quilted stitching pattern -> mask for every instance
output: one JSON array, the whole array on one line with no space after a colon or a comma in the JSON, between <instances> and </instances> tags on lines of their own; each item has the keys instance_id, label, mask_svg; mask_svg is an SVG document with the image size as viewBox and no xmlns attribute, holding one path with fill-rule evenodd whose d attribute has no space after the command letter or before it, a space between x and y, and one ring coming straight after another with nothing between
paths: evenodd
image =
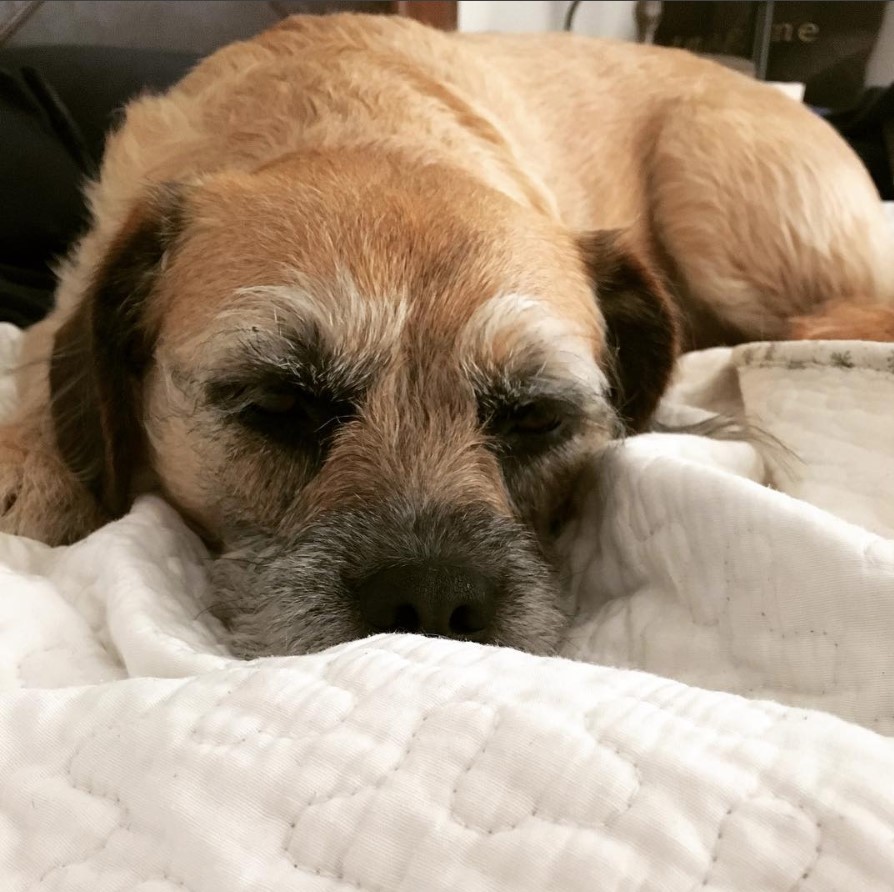
<instances>
[{"instance_id":1,"label":"quilted stitching pattern","mask_svg":"<svg viewBox=\"0 0 894 892\"><path fill-rule=\"evenodd\" d=\"M409 636L381 636L312 656L239 663L229 658L200 607L204 552L173 512L158 499L143 498L129 516L65 550L0 536L0 888L14 890L118 890L214 892L248 889L379 890L821 890L889 888L894 868L894 742L871 730L894 731L894 542L762 484L779 466L748 445L663 435L637 438L604 459L565 543L569 580L579 611L564 653L615 668ZM750 358L715 351L686 361L680 391L704 408L713 400L763 400L770 381L749 374L804 374L755 352ZM769 423L816 407L800 378L766 411ZM864 392L880 379L861 375L859 345L851 345L851 418L860 418ZM843 387L840 362L808 383L817 390ZM799 472L804 499L814 467L828 483L835 462L810 462ZM846 466L837 479L839 514L850 504ZM864 445L886 420L863 413ZM877 446L870 458L890 468L890 453ZM837 396L828 411L842 411L847 401Z\"/></svg>"},{"instance_id":2,"label":"quilted stitching pattern","mask_svg":"<svg viewBox=\"0 0 894 892\"><path fill-rule=\"evenodd\" d=\"M80 889L130 889L146 878L187 889L289 888L328 889L593 888L649 888L650 877L662 876L662 888L795 888L807 877L811 888L882 887L894 866L890 819L894 801L876 782L891 766L891 745L883 738L823 715L744 701L633 673L476 648L475 659L455 660L460 645L394 637L362 642L323 656L262 662L206 675L198 680L137 680L104 686L44 693L54 708L34 711L33 696L7 697L1 726L5 740L3 776L17 781L3 801L4 824L19 835L2 854L13 888ZM266 710L266 733L234 736L234 722ZM387 667L361 698L353 692L358 675L369 678L371 667ZM402 708L394 710L391 680L400 673ZM773 858L754 857L763 843L771 846ZM276 691L275 708L255 695ZM852 858L854 847L873 856L866 861ZM304 723L311 702L318 721ZM28 723L29 734L9 732Z\"/></svg>"},{"instance_id":3,"label":"quilted stitching pattern","mask_svg":"<svg viewBox=\"0 0 894 892\"><path fill-rule=\"evenodd\" d=\"M746 480L674 458L653 456L651 444L633 442L608 460L605 471L613 486L590 493L583 516L606 518L590 551L581 548L573 573L581 609L565 653L615 665L639 668L706 686L830 711L888 733L894 732L894 650L889 646L894 628L894 543L835 519L824 512ZM601 593L599 601L586 597L592 590Z\"/></svg>"},{"instance_id":4,"label":"quilted stitching pattern","mask_svg":"<svg viewBox=\"0 0 894 892\"><path fill-rule=\"evenodd\" d=\"M776 435L800 456L800 462L773 465L773 480L780 489L887 537L894 537L894 461L889 460L894 447L894 345L878 343L803 342L782 347L774 344L749 345L736 349L734 357L750 417L764 429ZM788 407L797 400L801 412L793 416ZM842 499L841 488L846 481L848 498ZM798 422L802 417L810 417L810 426ZM878 456L888 456L888 462L878 462ZM853 397L859 388L859 400Z\"/></svg>"},{"instance_id":5,"label":"quilted stitching pattern","mask_svg":"<svg viewBox=\"0 0 894 892\"><path fill-rule=\"evenodd\" d=\"M890 741L827 716L702 691L650 676L474 647L407 637L373 638L321 656L263 661L186 680L141 679L103 686L42 692L43 709L35 709L35 693L6 695L0 723L4 740L2 776L16 779L2 799L2 852L11 888L134 889L149 876L161 888L209 889L280 888L391 890L476 888L593 889L653 888L711 888L883 888L894 867L891 827L894 796L877 782L892 766ZM399 672L401 707L394 709L394 674ZM360 675L368 680L362 697L355 690Z\"/></svg>"}]
</instances>

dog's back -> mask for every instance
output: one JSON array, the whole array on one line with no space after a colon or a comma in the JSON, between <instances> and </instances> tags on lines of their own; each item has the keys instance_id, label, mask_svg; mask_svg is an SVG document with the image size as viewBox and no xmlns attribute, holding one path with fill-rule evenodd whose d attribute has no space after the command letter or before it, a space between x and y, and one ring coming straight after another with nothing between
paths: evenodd
<instances>
[{"instance_id":1,"label":"dog's back","mask_svg":"<svg viewBox=\"0 0 894 892\"><path fill-rule=\"evenodd\" d=\"M578 231L621 228L661 268L685 307L692 345L789 336L792 319L822 312L827 300L887 304L894 300L894 251L875 188L854 154L826 123L774 89L685 52L568 35L447 35L406 20L348 15L293 18L251 41L219 50L165 97L140 99L130 106L124 127L110 139L100 184L93 192L96 227L62 282L61 303L75 300L82 287L81 266L92 267L147 182L184 179L223 169L252 169L293 151L330 147L398 149L413 160L448 161Z\"/></svg>"}]
</instances>

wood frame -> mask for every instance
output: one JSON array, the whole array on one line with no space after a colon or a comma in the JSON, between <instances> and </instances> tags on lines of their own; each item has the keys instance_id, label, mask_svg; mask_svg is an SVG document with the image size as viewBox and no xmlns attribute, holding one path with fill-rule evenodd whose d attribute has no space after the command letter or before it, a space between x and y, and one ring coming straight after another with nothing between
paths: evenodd
<instances>
[{"instance_id":1,"label":"wood frame","mask_svg":"<svg viewBox=\"0 0 894 892\"><path fill-rule=\"evenodd\" d=\"M458 20L458 5L457 0L397 0L388 4L393 8L393 14L409 17L442 30L456 30Z\"/></svg>"}]
</instances>

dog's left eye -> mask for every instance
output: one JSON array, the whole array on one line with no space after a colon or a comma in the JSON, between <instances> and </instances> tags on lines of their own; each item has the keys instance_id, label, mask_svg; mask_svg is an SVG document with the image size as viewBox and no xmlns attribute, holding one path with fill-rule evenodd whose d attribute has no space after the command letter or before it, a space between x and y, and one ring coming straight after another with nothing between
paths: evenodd
<instances>
[{"instance_id":1,"label":"dog's left eye","mask_svg":"<svg viewBox=\"0 0 894 892\"><path fill-rule=\"evenodd\" d=\"M280 392L272 391L258 396L253 402L253 407L262 412L270 414L286 414L294 410L297 404L297 397L294 393L288 392Z\"/></svg>"},{"instance_id":2,"label":"dog's left eye","mask_svg":"<svg viewBox=\"0 0 894 892\"><path fill-rule=\"evenodd\" d=\"M506 428L508 433L523 436L545 436L558 430L562 423L562 417L555 408L546 404L530 403L519 407L505 419Z\"/></svg>"}]
</instances>

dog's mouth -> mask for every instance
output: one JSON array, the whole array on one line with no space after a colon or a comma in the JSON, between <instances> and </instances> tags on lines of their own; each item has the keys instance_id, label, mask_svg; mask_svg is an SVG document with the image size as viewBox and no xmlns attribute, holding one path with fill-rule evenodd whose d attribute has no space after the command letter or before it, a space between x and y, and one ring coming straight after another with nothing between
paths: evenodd
<instances>
[{"instance_id":1,"label":"dog's mouth","mask_svg":"<svg viewBox=\"0 0 894 892\"><path fill-rule=\"evenodd\" d=\"M378 633L405 632L506 646L542 654L554 653L568 621L557 576L536 540L516 521L495 515L488 507L416 510L395 503L333 514L291 537L255 533L240 536L213 562L210 611L227 628L233 653L244 658L314 652L347 641Z\"/></svg>"}]
</instances>

